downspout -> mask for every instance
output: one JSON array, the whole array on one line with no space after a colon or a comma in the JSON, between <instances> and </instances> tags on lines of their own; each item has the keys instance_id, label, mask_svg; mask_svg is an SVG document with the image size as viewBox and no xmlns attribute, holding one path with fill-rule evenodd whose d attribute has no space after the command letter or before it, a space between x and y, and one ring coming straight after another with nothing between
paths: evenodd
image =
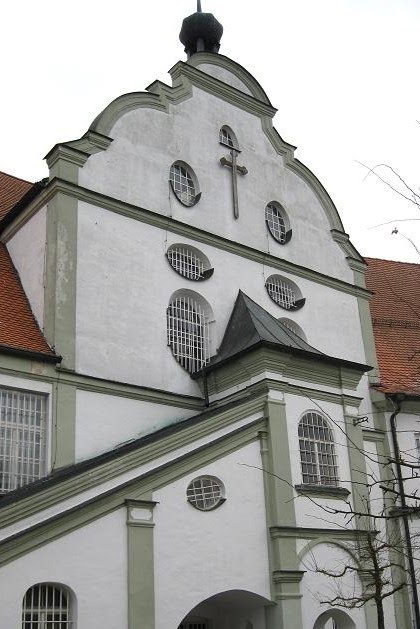
<instances>
[{"instance_id":1,"label":"downspout","mask_svg":"<svg viewBox=\"0 0 420 629\"><path fill-rule=\"evenodd\" d=\"M401 410L401 403L404 398L400 393L392 397L389 397L395 409L390 418L390 425L394 452L395 464L397 475L401 512L401 516L403 524L409 569L412 593L412 600L415 619L415 625L416 629L420 629L420 612L414 563L408 516L406 510L407 508L403 478L401 467L401 460L397 437L396 422L396 418Z\"/></svg>"}]
</instances>

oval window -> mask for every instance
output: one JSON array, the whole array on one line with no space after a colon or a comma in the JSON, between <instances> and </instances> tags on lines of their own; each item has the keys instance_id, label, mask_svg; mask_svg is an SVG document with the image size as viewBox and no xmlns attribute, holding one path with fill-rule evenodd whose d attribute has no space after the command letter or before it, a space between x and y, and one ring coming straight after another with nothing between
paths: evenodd
<instances>
[{"instance_id":1,"label":"oval window","mask_svg":"<svg viewBox=\"0 0 420 629\"><path fill-rule=\"evenodd\" d=\"M199 250L187 245L175 244L169 247L166 254L169 262L173 269L182 276L193 281L199 281L207 279L212 276L214 270L211 266L209 260Z\"/></svg>"},{"instance_id":2,"label":"oval window","mask_svg":"<svg viewBox=\"0 0 420 629\"><path fill-rule=\"evenodd\" d=\"M285 244L289 242L292 236L292 230L286 213L280 204L274 201L267 204L265 211L265 219L268 230L274 239L281 244Z\"/></svg>"},{"instance_id":3,"label":"oval window","mask_svg":"<svg viewBox=\"0 0 420 629\"><path fill-rule=\"evenodd\" d=\"M198 181L196 176L192 169L186 164L182 162L176 162L171 166L169 179L173 191L178 200L185 206L190 207L196 204L199 200L201 195L198 191Z\"/></svg>"},{"instance_id":4,"label":"oval window","mask_svg":"<svg viewBox=\"0 0 420 629\"><path fill-rule=\"evenodd\" d=\"M216 508L222 504L225 500L225 493L223 484L218 478L211 476L200 476L191 481L187 489L187 499L190 504L196 508L203 511L208 511Z\"/></svg>"},{"instance_id":5,"label":"oval window","mask_svg":"<svg viewBox=\"0 0 420 629\"><path fill-rule=\"evenodd\" d=\"M279 275L271 275L266 281L265 285L270 298L279 306L287 310L299 310L305 303L305 298L303 298L300 290L294 282Z\"/></svg>"},{"instance_id":6,"label":"oval window","mask_svg":"<svg viewBox=\"0 0 420 629\"><path fill-rule=\"evenodd\" d=\"M301 327L296 323L290 319L286 318L279 318L278 321L282 323L286 328L298 336L302 339L307 342L307 338Z\"/></svg>"}]
</instances>

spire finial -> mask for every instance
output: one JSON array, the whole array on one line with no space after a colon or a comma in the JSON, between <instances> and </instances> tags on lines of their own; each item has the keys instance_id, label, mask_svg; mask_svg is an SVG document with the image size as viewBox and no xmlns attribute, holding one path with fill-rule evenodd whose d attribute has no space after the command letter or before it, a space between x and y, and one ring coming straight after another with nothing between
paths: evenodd
<instances>
[{"instance_id":1,"label":"spire finial","mask_svg":"<svg viewBox=\"0 0 420 629\"><path fill-rule=\"evenodd\" d=\"M208 52L217 53L220 46L220 42L223 32L223 27L216 19L213 14L202 12L201 0L197 0L197 11L193 14L184 19L180 34L180 40L184 45L188 58L192 55L198 52Z\"/></svg>"},{"instance_id":2,"label":"spire finial","mask_svg":"<svg viewBox=\"0 0 420 629\"><path fill-rule=\"evenodd\" d=\"M197 0L197 12L201 13L202 12L201 1L202 0Z\"/></svg>"}]
</instances>

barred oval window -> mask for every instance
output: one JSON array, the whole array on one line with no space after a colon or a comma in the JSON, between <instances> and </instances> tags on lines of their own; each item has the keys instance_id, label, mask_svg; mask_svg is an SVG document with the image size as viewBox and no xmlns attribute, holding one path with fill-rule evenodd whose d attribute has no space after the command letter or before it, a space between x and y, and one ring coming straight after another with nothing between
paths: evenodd
<instances>
[{"instance_id":1,"label":"barred oval window","mask_svg":"<svg viewBox=\"0 0 420 629\"><path fill-rule=\"evenodd\" d=\"M265 220L269 232L276 241L284 245L290 241L292 234L288 217L285 211L279 203L272 201L265 207Z\"/></svg>"},{"instance_id":2,"label":"barred oval window","mask_svg":"<svg viewBox=\"0 0 420 629\"><path fill-rule=\"evenodd\" d=\"M187 490L187 499L190 504L196 508L203 511L208 511L216 508L222 504L225 500L225 495L223 483L218 478L211 476L200 476L189 483Z\"/></svg>"},{"instance_id":3,"label":"barred oval window","mask_svg":"<svg viewBox=\"0 0 420 629\"><path fill-rule=\"evenodd\" d=\"M265 285L270 298L279 306L287 310L294 311L300 309L305 303L305 298L303 298L300 290L294 282L279 275L271 275L266 281Z\"/></svg>"},{"instance_id":4,"label":"barred oval window","mask_svg":"<svg viewBox=\"0 0 420 629\"><path fill-rule=\"evenodd\" d=\"M199 200L201 195L198 190L198 180L193 170L186 164L178 161L173 164L170 169L170 176L169 178L172 189L175 195L184 206L190 207L196 204Z\"/></svg>"},{"instance_id":5,"label":"barred oval window","mask_svg":"<svg viewBox=\"0 0 420 629\"><path fill-rule=\"evenodd\" d=\"M280 322L287 328L295 334L305 341L307 341L307 339L306 335L302 329L297 323L290 319L286 318L279 318L278 321Z\"/></svg>"},{"instance_id":6,"label":"barred oval window","mask_svg":"<svg viewBox=\"0 0 420 629\"><path fill-rule=\"evenodd\" d=\"M167 340L173 355L183 368L192 373L199 371L206 365L210 357L209 315L201 302L192 296L181 294L171 299L170 303L167 309Z\"/></svg>"},{"instance_id":7,"label":"barred oval window","mask_svg":"<svg viewBox=\"0 0 420 629\"><path fill-rule=\"evenodd\" d=\"M234 148L239 151L239 145L236 136L230 127L223 125L219 132L219 140L220 144L224 145L230 148Z\"/></svg>"},{"instance_id":8,"label":"barred oval window","mask_svg":"<svg viewBox=\"0 0 420 629\"><path fill-rule=\"evenodd\" d=\"M337 460L333 433L326 420L320 413L311 411L304 414L299 423L298 432L303 484L326 486L337 486L339 482Z\"/></svg>"},{"instance_id":9,"label":"barred oval window","mask_svg":"<svg viewBox=\"0 0 420 629\"><path fill-rule=\"evenodd\" d=\"M23 600L22 611L22 629L75 629L76 625L72 610L70 593L66 587L56 584L44 584L33 585L26 593Z\"/></svg>"},{"instance_id":10,"label":"barred oval window","mask_svg":"<svg viewBox=\"0 0 420 629\"><path fill-rule=\"evenodd\" d=\"M193 281L199 281L210 278L214 271L211 266L208 258L197 249L188 245L174 244L168 248L167 255L168 260L173 269L182 276Z\"/></svg>"}]
</instances>

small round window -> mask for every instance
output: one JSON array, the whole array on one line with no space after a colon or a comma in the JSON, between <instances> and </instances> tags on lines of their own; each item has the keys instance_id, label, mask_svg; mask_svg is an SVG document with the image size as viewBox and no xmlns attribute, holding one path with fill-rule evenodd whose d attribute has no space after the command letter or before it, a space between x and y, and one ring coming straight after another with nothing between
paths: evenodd
<instances>
[{"instance_id":1,"label":"small round window","mask_svg":"<svg viewBox=\"0 0 420 629\"><path fill-rule=\"evenodd\" d=\"M271 299L279 306L287 310L298 310L305 304L305 298L302 297L302 293L294 282L278 275L271 275L266 281L266 289Z\"/></svg>"},{"instance_id":2,"label":"small round window","mask_svg":"<svg viewBox=\"0 0 420 629\"><path fill-rule=\"evenodd\" d=\"M179 162L175 162L170 169L170 178L169 178L172 189L179 201L185 206L190 207L197 203L201 196L198 190L198 182L194 172L190 167L183 163Z\"/></svg>"},{"instance_id":3,"label":"small round window","mask_svg":"<svg viewBox=\"0 0 420 629\"><path fill-rule=\"evenodd\" d=\"M225 495L223 483L215 477L211 476L201 476L196 478L188 485L187 492L187 499L190 504L196 508L203 511L208 511L216 508L222 504L225 500Z\"/></svg>"},{"instance_id":4,"label":"small round window","mask_svg":"<svg viewBox=\"0 0 420 629\"><path fill-rule=\"evenodd\" d=\"M195 281L207 279L212 275L214 270L209 261L200 251L190 246L179 244L175 244L170 246L167 252L167 257L170 264L175 271L185 278Z\"/></svg>"},{"instance_id":5,"label":"small round window","mask_svg":"<svg viewBox=\"0 0 420 629\"><path fill-rule=\"evenodd\" d=\"M290 241L292 233L287 215L283 208L276 202L270 202L265 209L265 220L269 231L275 240L281 244L285 244Z\"/></svg>"},{"instance_id":6,"label":"small round window","mask_svg":"<svg viewBox=\"0 0 420 629\"><path fill-rule=\"evenodd\" d=\"M307 338L301 327L295 322L290 319L286 318L279 318L278 321L282 323L286 328L305 341L307 341Z\"/></svg>"},{"instance_id":7,"label":"small round window","mask_svg":"<svg viewBox=\"0 0 420 629\"><path fill-rule=\"evenodd\" d=\"M219 134L219 142L227 147L232 148L239 150L239 145L236 137L233 131L229 127L225 125L220 129Z\"/></svg>"}]
</instances>

